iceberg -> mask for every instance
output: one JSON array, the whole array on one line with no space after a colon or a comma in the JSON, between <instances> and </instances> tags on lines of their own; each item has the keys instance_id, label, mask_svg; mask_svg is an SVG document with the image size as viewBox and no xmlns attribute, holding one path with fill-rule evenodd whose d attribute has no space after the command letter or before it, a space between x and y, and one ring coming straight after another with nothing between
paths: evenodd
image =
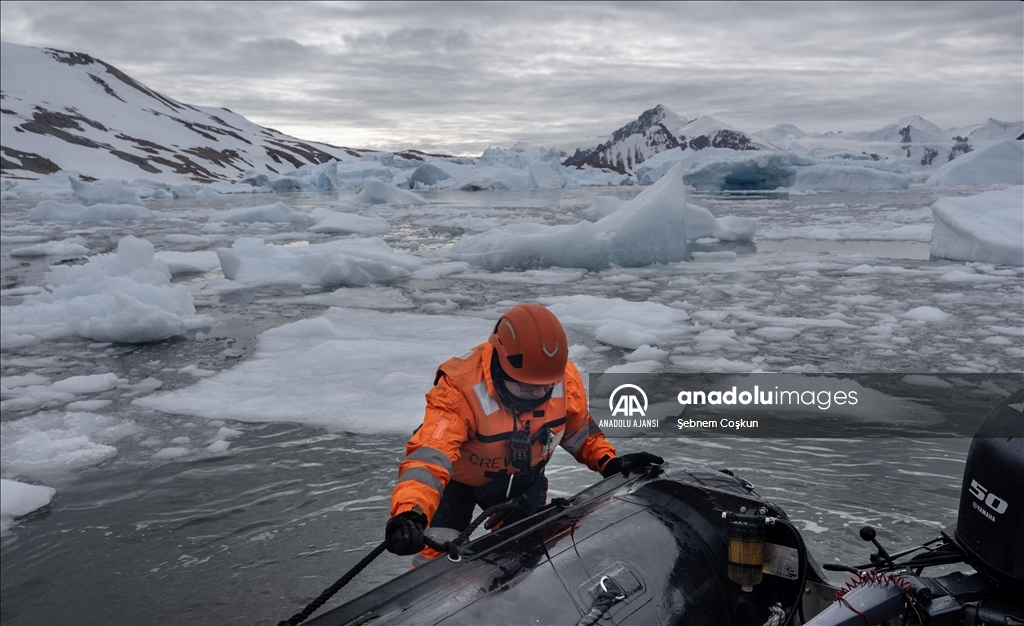
<instances>
[{"instance_id":1,"label":"iceberg","mask_svg":"<svg viewBox=\"0 0 1024 626\"><path fill-rule=\"evenodd\" d=\"M315 233L342 233L371 234L386 233L392 228L387 221L374 218L361 216L356 214L332 211L324 208L315 208L309 215L309 221L313 224L306 229Z\"/></svg>"},{"instance_id":2,"label":"iceberg","mask_svg":"<svg viewBox=\"0 0 1024 626\"><path fill-rule=\"evenodd\" d=\"M875 161L869 155L841 152L818 156L807 153L784 150L776 151L739 151L723 148L708 148L696 152L676 148L657 154L637 168L637 179L640 184L652 184L677 163L685 168L684 177L686 183L702 191L768 190L780 189L845 191L899 189L908 188L913 179L898 162L887 160Z\"/></svg>"},{"instance_id":3,"label":"iceberg","mask_svg":"<svg viewBox=\"0 0 1024 626\"><path fill-rule=\"evenodd\" d=\"M598 269L614 264L622 266L639 266L685 260L687 256L685 216L686 212L686 197L681 165L677 165L659 181L630 201L624 203L614 212L595 222L584 221L571 225L548 226L537 224L518 224L500 227L457 241L448 256L489 270L542 268L550 266Z\"/></svg>"},{"instance_id":4,"label":"iceberg","mask_svg":"<svg viewBox=\"0 0 1024 626\"><path fill-rule=\"evenodd\" d=\"M340 286L357 286L372 283L382 283L408 277L412 270L419 268L424 262L417 257L392 250L384 241L378 238L347 239L326 243L295 247L267 246L261 238L240 238L229 248L216 249L226 279L249 285L284 284L301 285L306 284Z\"/></svg>"},{"instance_id":5,"label":"iceberg","mask_svg":"<svg viewBox=\"0 0 1024 626\"><path fill-rule=\"evenodd\" d=\"M85 245L85 241L81 236L76 236L59 241L51 241L15 249L9 253L11 257L30 257L51 255L69 257L78 257L87 255L90 251Z\"/></svg>"},{"instance_id":6,"label":"iceberg","mask_svg":"<svg viewBox=\"0 0 1024 626\"><path fill-rule=\"evenodd\" d=\"M926 185L952 186L963 185L994 185L999 184L1024 185L1024 141L1008 139L977 150L964 154L938 168L926 181Z\"/></svg>"},{"instance_id":7,"label":"iceberg","mask_svg":"<svg viewBox=\"0 0 1024 626\"><path fill-rule=\"evenodd\" d=\"M73 176L69 175L69 180L75 195L82 205L89 206L100 204L132 204L141 206L142 204L137 194L131 190L126 188L121 181L113 180L104 180L91 183L82 181Z\"/></svg>"},{"instance_id":8,"label":"iceberg","mask_svg":"<svg viewBox=\"0 0 1024 626\"><path fill-rule=\"evenodd\" d=\"M935 223L932 233L930 257L1024 267L1024 186L1015 186L1006 189L987 192L971 196L951 198L947 197L940 198L931 206Z\"/></svg>"},{"instance_id":9,"label":"iceberg","mask_svg":"<svg viewBox=\"0 0 1024 626\"><path fill-rule=\"evenodd\" d=\"M687 202L685 218L686 226L686 236L689 241L704 238L716 238L722 241L752 241L757 227L757 220L753 218L744 218L728 216L716 219L708 209ZM610 196L597 196L590 207L584 209L583 214L586 219L594 222L614 212L621 206L622 202L619 198Z\"/></svg>"},{"instance_id":10,"label":"iceberg","mask_svg":"<svg viewBox=\"0 0 1024 626\"><path fill-rule=\"evenodd\" d=\"M413 205L423 205L428 203L425 199L411 191L400 189L394 184L378 179L373 179L366 181L363 187L355 196L355 202L359 203L374 204Z\"/></svg>"},{"instance_id":11,"label":"iceberg","mask_svg":"<svg viewBox=\"0 0 1024 626\"><path fill-rule=\"evenodd\" d=\"M78 336L96 341L134 343L157 341L180 335L192 329L210 326L214 320L206 316L196 316L192 293L183 285L171 286L171 275L165 266L154 258L154 246L148 241L128 236L121 239L116 254L101 254L89 258L87 264L71 266L54 265L42 279L49 291L26 296L20 305L0 307L0 330L5 346L23 345L39 339L47 340L70 336Z\"/></svg>"}]
</instances>

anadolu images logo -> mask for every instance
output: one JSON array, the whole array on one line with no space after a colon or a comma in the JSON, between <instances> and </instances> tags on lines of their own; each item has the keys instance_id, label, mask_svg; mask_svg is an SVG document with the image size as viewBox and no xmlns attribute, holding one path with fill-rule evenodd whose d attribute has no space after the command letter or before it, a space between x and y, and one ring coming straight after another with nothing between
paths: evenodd
<instances>
[{"instance_id":1,"label":"anadolu images logo","mask_svg":"<svg viewBox=\"0 0 1024 626\"><path fill-rule=\"evenodd\" d=\"M648 406L648 400L646 394L639 386L632 384L623 384L614 389L609 398L609 407L612 416L623 415L627 417L631 417L635 415L644 416Z\"/></svg>"}]
</instances>

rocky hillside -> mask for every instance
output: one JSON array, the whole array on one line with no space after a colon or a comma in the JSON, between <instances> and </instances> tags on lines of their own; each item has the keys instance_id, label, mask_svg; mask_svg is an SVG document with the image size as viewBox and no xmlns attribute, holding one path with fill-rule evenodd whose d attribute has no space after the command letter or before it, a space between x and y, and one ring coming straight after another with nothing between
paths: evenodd
<instances>
[{"instance_id":1,"label":"rocky hillside","mask_svg":"<svg viewBox=\"0 0 1024 626\"><path fill-rule=\"evenodd\" d=\"M680 147L698 150L709 147L748 150L770 149L775 147L765 141L755 139L749 135L707 116L703 116L691 121L676 114L662 104L643 112L637 119L614 131L608 140L593 148L579 148L562 165L580 167L587 166L612 169L620 173L633 173L636 167L654 155L673 148Z\"/></svg>"},{"instance_id":2,"label":"rocky hillside","mask_svg":"<svg viewBox=\"0 0 1024 626\"><path fill-rule=\"evenodd\" d=\"M34 178L63 169L77 171L85 178L114 177L131 180L137 177L170 181L185 178L200 182L237 179L247 169L285 173L307 164L360 159L362 151L303 141L253 123L229 110L183 104L148 87L109 64L86 54L1 43L0 54L0 127L2 134L0 164L4 178Z\"/></svg>"}]
</instances>

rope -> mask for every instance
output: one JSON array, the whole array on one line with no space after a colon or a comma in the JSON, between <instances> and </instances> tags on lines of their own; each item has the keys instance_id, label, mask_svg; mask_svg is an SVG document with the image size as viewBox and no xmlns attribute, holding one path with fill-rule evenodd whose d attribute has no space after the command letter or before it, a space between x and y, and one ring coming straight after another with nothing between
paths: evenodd
<instances>
[{"instance_id":1,"label":"rope","mask_svg":"<svg viewBox=\"0 0 1024 626\"><path fill-rule=\"evenodd\" d=\"M577 622L576 626L592 626L597 623L606 612L607 612L617 599L621 599L622 595L609 591L605 591L597 595L590 611Z\"/></svg>"},{"instance_id":2,"label":"rope","mask_svg":"<svg viewBox=\"0 0 1024 626\"><path fill-rule=\"evenodd\" d=\"M386 549L386 542L381 542L357 564L312 602L301 612L284 621L279 622L277 626L295 626L304 621L344 586L348 583L371 562Z\"/></svg>"},{"instance_id":3,"label":"rope","mask_svg":"<svg viewBox=\"0 0 1024 626\"><path fill-rule=\"evenodd\" d=\"M387 542L381 542L358 563L327 589L304 609L287 620L280 621L277 626L296 626L305 620L350 581L377 557L386 550ZM424 544L441 553L447 552L451 560L460 561L459 549L484 520L496 513L505 513L515 511L525 514L525 509L515 504L508 503L496 505L489 508L480 515L455 539L448 542L438 543L428 537L424 536ZM551 501L551 506L567 507L571 504L567 499L556 498Z\"/></svg>"},{"instance_id":4,"label":"rope","mask_svg":"<svg viewBox=\"0 0 1024 626\"><path fill-rule=\"evenodd\" d=\"M768 621L762 626L781 626L786 618L786 611L782 608L780 603L778 602L769 607L769 611L770 615Z\"/></svg>"},{"instance_id":5,"label":"rope","mask_svg":"<svg viewBox=\"0 0 1024 626\"><path fill-rule=\"evenodd\" d=\"M450 560L455 561L461 560L459 550L463 544L467 542L471 534L487 519L493 515L505 513L516 512L526 515L525 509L516 504L506 503L492 506L485 510L454 539L446 542L438 542L424 535L424 545L439 552L448 554Z\"/></svg>"}]
</instances>

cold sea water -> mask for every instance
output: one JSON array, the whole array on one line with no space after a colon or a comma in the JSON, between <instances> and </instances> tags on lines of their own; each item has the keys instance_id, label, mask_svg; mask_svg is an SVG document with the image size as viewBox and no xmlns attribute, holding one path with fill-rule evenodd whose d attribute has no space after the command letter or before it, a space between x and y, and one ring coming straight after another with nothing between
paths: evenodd
<instances>
[{"instance_id":1,"label":"cold sea water","mask_svg":"<svg viewBox=\"0 0 1024 626\"><path fill-rule=\"evenodd\" d=\"M131 401L147 394L190 388L198 379L179 370L193 364L212 373L239 367L254 356L261 331L323 314L327 307L294 298L311 292L297 287L265 286L201 296L214 274L174 276L197 293L201 312L217 318L217 326L176 339L144 345L99 344L73 338L2 350L3 377L37 374L54 378L112 372L134 383L156 377L162 388L117 388L95 395L112 403L96 412L134 423L132 433L111 443L117 453L92 466L32 465L5 449L3 476L57 488L51 505L14 522L2 537L1 616L4 625L274 624L298 611L382 540L389 496L410 429L346 432L343 405L332 429L285 421L215 421L198 413L170 414L141 409ZM1021 371L1022 338L997 330L1024 327L1019 270L928 259L927 232L935 190L914 189L874 193L692 195L689 200L722 215L758 217L758 235L752 243L700 242L709 251L735 250L736 258L578 273L558 270L408 280L391 285L415 304L411 312L431 315L429 293L463 296L449 315L493 314L511 302L580 294L684 307L693 323L722 333L684 333L660 347L673 355L661 365L665 372L699 371L713 357L723 366L811 372L1002 373ZM908 430L905 437L788 439L615 439L620 452L648 450L675 464L697 464L729 469L788 511L818 562L862 563L872 549L856 535L861 525L872 524L886 547L907 546L930 539L954 521L969 438L926 438ZM146 201L162 217L146 222L29 222L30 200L3 203L4 237L39 234L53 240L80 235L94 253L113 250L119 238L130 232L165 249L192 251L201 247L160 243L166 233L199 233L210 210L282 201L301 212L321 205L387 219L394 228L385 238L394 248L425 256L441 253L457 239L504 223L574 223L597 195L635 196L636 187L538 191L423 193L431 203L424 207L340 206L352 193L233 196L206 202ZM604 345L586 328L567 328L582 370L593 374L627 362L630 350ZM383 554L326 606L334 606L408 570L409 558ZM552 496L567 496L600 478L559 450L548 467ZM12 258L6 240L2 252L4 289L39 285L47 266L62 260ZM840 333L814 328L791 334L756 330L785 327L785 318L819 318L837 309L857 328ZM205 248L230 245L233 238L297 233L291 244L309 238L295 225L238 225ZM925 304L951 315L945 325L899 327L898 314ZM225 453L208 452L202 445L224 427L240 431ZM155 450L184 435L193 443L187 455L154 459ZM5 427L61 406L3 411ZM939 280L957 270L993 280ZM1001 388L986 387L982 404L998 404ZM5 296L3 305L17 305L18 296ZM296 407L309 400L296 394Z\"/></svg>"}]
</instances>

